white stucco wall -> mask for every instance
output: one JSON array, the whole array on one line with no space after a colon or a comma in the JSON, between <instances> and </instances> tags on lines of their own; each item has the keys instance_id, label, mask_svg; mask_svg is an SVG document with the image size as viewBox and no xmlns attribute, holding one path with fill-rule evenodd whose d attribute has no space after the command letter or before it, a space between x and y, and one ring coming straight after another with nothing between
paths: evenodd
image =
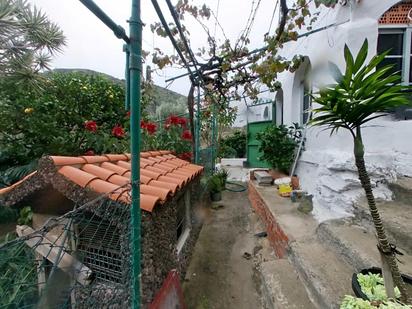
<instances>
[{"instance_id":1,"label":"white stucco wall","mask_svg":"<svg viewBox=\"0 0 412 309\"><path fill-rule=\"evenodd\" d=\"M297 170L303 188L314 195L314 214L319 221L339 217L352 215L352 204L362 193L356 173L352 151L353 143L351 136L347 133L342 131L332 136L318 128L310 128L307 133L306 149L303 153L299 162ZM345 44L356 54L366 37L369 42L369 56L372 57L376 52L378 32L378 18L388 9L400 1L392 0L362 0L358 3L352 2L345 7L339 6L333 9L323 9L319 17L319 22L313 26L313 29L336 23L342 24L300 39L296 42L287 44L282 52L286 56L300 54L307 57L313 72L328 61L332 61L343 69L344 65L343 49ZM366 147L366 162L376 187L374 191L378 198L391 199L392 194L384 183L395 180L399 176L412 176L412 121L396 121L386 117L369 124L373 125L364 129L363 137ZM280 79L283 91L284 121L287 124L300 120L302 89L302 81L304 77L304 68L294 73L283 73ZM314 84L325 78L324 74L312 76L312 80Z\"/></svg>"}]
</instances>

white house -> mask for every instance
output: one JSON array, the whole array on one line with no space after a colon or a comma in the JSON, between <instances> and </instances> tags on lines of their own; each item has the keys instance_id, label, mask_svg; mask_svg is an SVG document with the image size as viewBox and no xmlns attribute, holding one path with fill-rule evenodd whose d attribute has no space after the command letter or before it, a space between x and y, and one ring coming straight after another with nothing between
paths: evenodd
<instances>
[{"instance_id":1,"label":"white house","mask_svg":"<svg viewBox=\"0 0 412 309\"><path fill-rule=\"evenodd\" d=\"M412 57L411 43L412 35L412 1L382 0L351 0L330 9L322 8L318 20L313 26L313 31L294 42L286 44L282 52L286 57L298 54L305 56L305 62L296 73L285 73L281 75L282 90L276 94L277 123L291 124L296 121L303 125L308 117L307 109L312 105L305 92L316 90L315 84L324 78L325 74L311 74L328 61L335 62L342 70L344 66L343 48L346 43L355 55L365 39L369 40L369 58L382 50L393 49L385 61L397 64L398 69L402 71L403 81L407 84L412 83L411 61ZM308 128L306 147L298 163L297 173L300 177L303 188L314 195L314 214L319 221L338 217L351 216L353 212L353 203L362 193L354 163L352 137L346 132L342 131L334 135L319 128ZM364 128L364 137L367 165L374 183L376 197L389 200L393 196L386 184L401 176L412 176L412 119L412 109L399 111L395 114L376 120L368 127Z\"/></svg>"}]
</instances>

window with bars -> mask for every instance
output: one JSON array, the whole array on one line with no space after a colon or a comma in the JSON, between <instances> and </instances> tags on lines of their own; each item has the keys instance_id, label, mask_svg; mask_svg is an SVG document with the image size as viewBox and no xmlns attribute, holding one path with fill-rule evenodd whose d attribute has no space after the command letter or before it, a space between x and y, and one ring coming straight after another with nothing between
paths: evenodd
<instances>
[{"instance_id":1,"label":"window with bars","mask_svg":"<svg viewBox=\"0 0 412 309\"><path fill-rule=\"evenodd\" d=\"M382 53L389 50L388 54L380 65L383 66L389 64L393 64L393 72L399 72L402 78L402 82L407 85L412 85L412 72L411 68L412 58L412 27L397 27L390 26L386 27L382 27L379 31L377 50L378 54ZM412 118L412 96L411 99L411 106L403 107L394 110L394 114L397 119L407 120Z\"/></svg>"}]
</instances>

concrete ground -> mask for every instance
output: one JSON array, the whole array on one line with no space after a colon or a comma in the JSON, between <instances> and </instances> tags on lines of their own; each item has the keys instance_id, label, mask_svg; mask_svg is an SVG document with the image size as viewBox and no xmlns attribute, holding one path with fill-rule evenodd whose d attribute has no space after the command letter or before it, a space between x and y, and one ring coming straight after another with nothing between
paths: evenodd
<instances>
[{"instance_id":1,"label":"concrete ground","mask_svg":"<svg viewBox=\"0 0 412 309\"><path fill-rule=\"evenodd\" d=\"M253 256L262 249L259 239L255 236L257 226L256 215L252 212L246 192L236 193L224 191L222 202L215 203L207 212L206 219L199 237L183 286L185 300L188 308L195 309L232 309L265 308L262 304L260 276L256 269Z\"/></svg>"}]
</instances>

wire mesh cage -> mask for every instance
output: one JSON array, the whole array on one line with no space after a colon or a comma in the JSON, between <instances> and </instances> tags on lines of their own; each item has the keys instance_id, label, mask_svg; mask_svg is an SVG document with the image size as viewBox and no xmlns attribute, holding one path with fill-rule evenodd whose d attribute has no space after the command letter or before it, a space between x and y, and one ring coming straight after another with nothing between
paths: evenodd
<instances>
[{"instance_id":1,"label":"wire mesh cage","mask_svg":"<svg viewBox=\"0 0 412 309\"><path fill-rule=\"evenodd\" d=\"M1 274L0 291L1 295L0 308L126 308L130 306L130 278L129 219L129 207L122 207L121 203L100 197L59 217L50 217L41 229L36 230L26 225L16 227L16 236L7 236L0 248L0 268Z\"/></svg>"}]
</instances>

